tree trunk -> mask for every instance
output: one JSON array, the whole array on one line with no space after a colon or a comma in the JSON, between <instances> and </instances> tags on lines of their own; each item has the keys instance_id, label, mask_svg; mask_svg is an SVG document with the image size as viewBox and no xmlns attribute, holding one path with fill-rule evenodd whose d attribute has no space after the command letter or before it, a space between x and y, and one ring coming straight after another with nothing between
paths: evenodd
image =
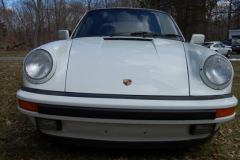
<instances>
[{"instance_id":1,"label":"tree trunk","mask_svg":"<svg viewBox=\"0 0 240 160\"><path fill-rule=\"evenodd\" d=\"M228 24L227 28L228 38L229 36L229 31L231 28L231 19L232 5L232 1L229 0L229 6L228 19Z\"/></svg>"},{"instance_id":2,"label":"tree trunk","mask_svg":"<svg viewBox=\"0 0 240 160\"><path fill-rule=\"evenodd\" d=\"M108 0L105 0L105 5L107 9L108 7Z\"/></svg>"},{"instance_id":3,"label":"tree trunk","mask_svg":"<svg viewBox=\"0 0 240 160\"><path fill-rule=\"evenodd\" d=\"M58 1L54 0L54 7L55 21L55 28L54 35L54 39L55 41L58 37L57 38L58 24L58 15L57 2Z\"/></svg>"},{"instance_id":4,"label":"tree trunk","mask_svg":"<svg viewBox=\"0 0 240 160\"><path fill-rule=\"evenodd\" d=\"M49 12L49 0L47 0L47 12L48 26L48 31L49 41L51 41L51 26Z\"/></svg>"},{"instance_id":5,"label":"tree trunk","mask_svg":"<svg viewBox=\"0 0 240 160\"><path fill-rule=\"evenodd\" d=\"M12 24L8 18L8 16L6 10L5 5L3 0L1 0L3 10L3 14L9 26L18 40L21 41L21 40L18 36Z\"/></svg>"},{"instance_id":6,"label":"tree trunk","mask_svg":"<svg viewBox=\"0 0 240 160\"><path fill-rule=\"evenodd\" d=\"M37 0L36 11L35 9L36 14L35 23L34 35L33 46L35 49L38 45L38 35L39 27L40 23L39 25L40 17L41 4L41 0Z\"/></svg>"},{"instance_id":7,"label":"tree trunk","mask_svg":"<svg viewBox=\"0 0 240 160\"><path fill-rule=\"evenodd\" d=\"M238 12L237 21L237 29L239 29L239 14Z\"/></svg>"},{"instance_id":8,"label":"tree trunk","mask_svg":"<svg viewBox=\"0 0 240 160\"><path fill-rule=\"evenodd\" d=\"M188 23L189 9L189 3L191 3L187 0L186 6L185 19L185 23L184 24L185 28L184 26L184 31L183 32L185 36L187 35Z\"/></svg>"},{"instance_id":9,"label":"tree trunk","mask_svg":"<svg viewBox=\"0 0 240 160\"><path fill-rule=\"evenodd\" d=\"M88 3L88 11L92 10L91 9L91 0L89 0Z\"/></svg>"}]
</instances>

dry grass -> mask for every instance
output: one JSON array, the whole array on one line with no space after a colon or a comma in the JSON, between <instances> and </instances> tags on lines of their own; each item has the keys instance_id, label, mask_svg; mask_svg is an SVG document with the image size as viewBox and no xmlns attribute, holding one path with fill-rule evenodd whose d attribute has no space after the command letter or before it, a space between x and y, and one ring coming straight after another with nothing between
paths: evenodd
<instances>
[{"instance_id":1,"label":"dry grass","mask_svg":"<svg viewBox=\"0 0 240 160\"><path fill-rule=\"evenodd\" d=\"M203 145L186 149L162 150L125 150L109 149L87 148L53 144L43 139L29 121L26 116L17 111L16 91L22 86L22 73L21 68L22 62L1 61L0 64L0 136L0 159L110 159L124 160L127 159L240 159L240 117L238 114L235 119L223 125L220 130L211 141ZM238 99L240 98L240 62L232 62L235 70L235 76L233 86L233 92ZM239 106L237 108L237 114L240 111Z\"/></svg>"},{"instance_id":2,"label":"dry grass","mask_svg":"<svg viewBox=\"0 0 240 160\"><path fill-rule=\"evenodd\" d=\"M0 57L25 57L29 51L14 51L16 50L9 51L5 51L1 50L3 51L0 50Z\"/></svg>"}]
</instances>

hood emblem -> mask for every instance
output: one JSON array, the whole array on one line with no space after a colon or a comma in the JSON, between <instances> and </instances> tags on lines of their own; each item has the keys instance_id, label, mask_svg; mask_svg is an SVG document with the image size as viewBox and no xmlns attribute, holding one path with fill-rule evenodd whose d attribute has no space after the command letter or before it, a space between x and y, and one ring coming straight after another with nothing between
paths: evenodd
<instances>
[{"instance_id":1,"label":"hood emblem","mask_svg":"<svg viewBox=\"0 0 240 160\"><path fill-rule=\"evenodd\" d=\"M124 78L123 83L127 86L131 85L132 81L131 79L125 79Z\"/></svg>"}]
</instances>

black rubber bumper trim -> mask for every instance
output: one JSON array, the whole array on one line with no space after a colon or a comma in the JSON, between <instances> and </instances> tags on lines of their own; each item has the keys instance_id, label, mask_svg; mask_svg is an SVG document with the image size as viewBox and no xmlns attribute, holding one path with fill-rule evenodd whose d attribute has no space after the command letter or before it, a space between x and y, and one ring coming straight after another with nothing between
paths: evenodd
<instances>
[{"instance_id":1,"label":"black rubber bumper trim","mask_svg":"<svg viewBox=\"0 0 240 160\"><path fill-rule=\"evenodd\" d=\"M39 104L38 108L38 112L42 114L55 115L63 116L78 117L90 118L111 119L118 119L139 120L198 120L215 119L216 114L216 110L214 109L200 110L167 110L145 109L126 109L104 108L82 107L65 106L55 105Z\"/></svg>"},{"instance_id":2,"label":"black rubber bumper trim","mask_svg":"<svg viewBox=\"0 0 240 160\"><path fill-rule=\"evenodd\" d=\"M187 140L171 141L143 141L145 142L137 141L116 141L98 140L84 139L78 138L74 138L55 136L47 134L46 134L40 131L40 132L44 137L46 139L52 142L57 143L69 145L83 146L92 147L111 148L116 148L135 149L150 149L169 148L181 148L199 145L205 143L211 139L218 130L213 133L209 134L210 135L204 138L200 138Z\"/></svg>"},{"instance_id":3,"label":"black rubber bumper trim","mask_svg":"<svg viewBox=\"0 0 240 160\"><path fill-rule=\"evenodd\" d=\"M165 96L147 95L131 95L113 94L104 94L86 93L80 93L68 92L64 92L54 91L44 90L29 88L23 86L22 85L21 90L28 92L40 94L58 96L76 97L93 98L102 98L121 99L129 99L148 100L211 100L218 99L229 98L233 96L233 94L232 93L223 95L203 96Z\"/></svg>"}]
</instances>

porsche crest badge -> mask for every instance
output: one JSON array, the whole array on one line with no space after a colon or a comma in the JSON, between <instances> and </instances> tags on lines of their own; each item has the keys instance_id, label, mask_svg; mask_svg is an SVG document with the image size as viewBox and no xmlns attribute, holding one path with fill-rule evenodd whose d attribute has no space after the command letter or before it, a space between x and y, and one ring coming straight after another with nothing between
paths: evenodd
<instances>
[{"instance_id":1,"label":"porsche crest badge","mask_svg":"<svg viewBox=\"0 0 240 160\"><path fill-rule=\"evenodd\" d=\"M132 80L130 79L124 79L123 82L126 86L129 86L132 82Z\"/></svg>"}]
</instances>

